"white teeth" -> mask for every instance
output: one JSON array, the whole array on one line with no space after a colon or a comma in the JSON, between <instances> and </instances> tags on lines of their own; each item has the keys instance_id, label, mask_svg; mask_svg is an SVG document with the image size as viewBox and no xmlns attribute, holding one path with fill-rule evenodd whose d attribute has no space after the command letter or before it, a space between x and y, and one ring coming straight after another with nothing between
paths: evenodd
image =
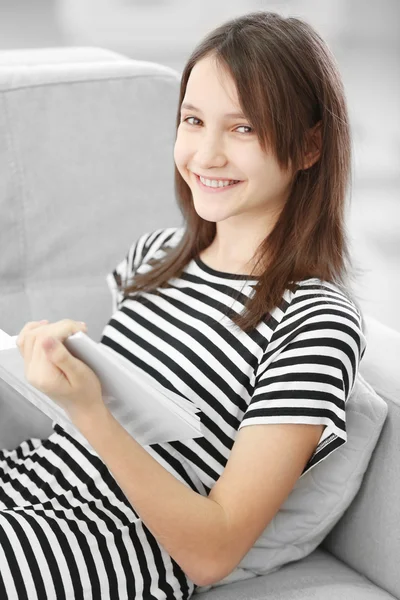
<instances>
[{"instance_id":1,"label":"white teeth","mask_svg":"<svg viewBox=\"0 0 400 600\"><path fill-rule=\"evenodd\" d=\"M210 187L226 187L233 184L238 182L235 180L228 181L214 180L204 179L204 178L200 176L200 179L203 184Z\"/></svg>"}]
</instances>

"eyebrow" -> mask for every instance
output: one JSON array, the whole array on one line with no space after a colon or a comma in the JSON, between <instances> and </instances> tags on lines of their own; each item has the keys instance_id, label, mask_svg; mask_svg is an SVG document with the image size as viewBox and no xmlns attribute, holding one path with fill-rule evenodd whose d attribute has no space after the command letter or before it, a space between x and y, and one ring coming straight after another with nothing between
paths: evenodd
<instances>
[{"instance_id":1,"label":"eyebrow","mask_svg":"<svg viewBox=\"0 0 400 600\"><path fill-rule=\"evenodd\" d=\"M181 107L181 111L183 109L193 110L200 113L203 112L198 108L189 103L182 103ZM244 114L239 112L237 113L228 113L224 115L224 117L229 118L242 118L246 119L245 115L242 115Z\"/></svg>"}]
</instances>

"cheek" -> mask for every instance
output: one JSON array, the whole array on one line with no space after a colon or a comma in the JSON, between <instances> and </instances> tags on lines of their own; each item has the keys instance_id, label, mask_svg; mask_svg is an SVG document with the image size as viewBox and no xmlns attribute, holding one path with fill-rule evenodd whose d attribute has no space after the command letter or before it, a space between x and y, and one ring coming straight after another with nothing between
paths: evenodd
<instances>
[{"instance_id":1,"label":"cheek","mask_svg":"<svg viewBox=\"0 0 400 600\"><path fill-rule=\"evenodd\" d=\"M177 166L178 167L180 162L180 158L179 145L178 139L175 141L173 155L175 163Z\"/></svg>"},{"instance_id":2,"label":"cheek","mask_svg":"<svg viewBox=\"0 0 400 600\"><path fill-rule=\"evenodd\" d=\"M239 145L235 147L229 155L229 161L236 167L238 173L243 175L243 177L250 181L261 180L259 179L265 177L265 161L260 160L259 153L249 145Z\"/></svg>"},{"instance_id":3,"label":"cheek","mask_svg":"<svg viewBox=\"0 0 400 600\"><path fill-rule=\"evenodd\" d=\"M182 139L178 137L175 143L174 150L174 159L176 164L179 169L183 168L187 162L188 156L188 151L186 146L182 143Z\"/></svg>"},{"instance_id":4,"label":"cheek","mask_svg":"<svg viewBox=\"0 0 400 600\"><path fill-rule=\"evenodd\" d=\"M261 160L259 156L258 159L259 160L255 159L250 167L254 177L258 179L261 182L274 182L277 178L280 179L281 175L279 172L278 167L272 161L268 160Z\"/></svg>"},{"instance_id":5,"label":"cheek","mask_svg":"<svg viewBox=\"0 0 400 600\"><path fill-rule=\"evenodd\" d=\"M189 177L188 170L188 165L190 165L190 153L185 145L179 139L175 142L174 151L174 158L175 164L182 177L187 181Z\"/></svg>"}]
</instances>

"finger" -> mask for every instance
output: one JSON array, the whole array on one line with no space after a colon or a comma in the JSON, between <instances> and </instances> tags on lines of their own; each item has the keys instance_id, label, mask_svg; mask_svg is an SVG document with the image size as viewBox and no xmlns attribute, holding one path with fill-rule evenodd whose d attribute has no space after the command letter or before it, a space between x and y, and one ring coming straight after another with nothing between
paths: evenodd
<instances>
[{"instance_id":1,"label":"finger","mask_svg":"<svg viewBox=\"0 0 400 600\"><path fill-rule=\"evenodd\" d=\"M71 335L80 331L87 331L87 326L83 322L79 322L68 319L64 319L60 321L29 330L25 335L24 350L23 348L24 358L29 361L31 360L35 351L35 346L37 341L41 341L46 337L54 337L62 342Z\"/></svg>"},{"instance_id":2,"label":"finger","mask_svg":"<svg viewBox=\"0 0 400 600\"><path fill-rule=\"evenodd\" d=\"M40 321L35 321L27 322L24 326L19 333L18 337L18 341L23 337L26 332L35 328L41 325L42 324L46 324L50 321L46 320L42 320Z\"/></svg>"},{"instance_id":3,"label":"finger","mask_svg":"<svg viewBox=\"0 0 400 600\"><path fill-rule=\"evenodd\" d=\"M69 336L80 331L87 332L87 327L86 323L72 320L70 319L63 319L55 323L50 324L46 333L50 336L56 337L58 339L63 342ZM49 329L52 328L52 330Z\"/></svg>"},{"instance_id":4,"label":"finger","mask_svg":"<svg viewBox=\"0 0 400 600\"><path fill-rule=\"evenodd\" d=\"M25 376L29 383L41 391L46 394L54 393L55 389L59 393L64 393L66 384L68 383L67 390L69 386L68 377L53 361L49 360L48 351L46 351L46 341L54 338L46 338L39 343L38 340L35 345L35 352L32 361L26 363L26 367ZM58 344L64 347L61 343L57 341Z\"/></svg>"},{"instance_id":5,"label":"finger","mask_svg":"<svg viewBox=\"0 0 400 600\"><path fill-rule=\"evenodd\" d=\"M35 329L44 324L48 324L50 322L47 320L42 320L40 321L34 321L26 323L25 325L21 330L16 340L16 345L20 350L23 355L25 337L26 333Z\"/></svg>"},{"instance_id":6,"label":"finger","mask_svg":"<svg viewBox=\"0 0 400 600\"><path fill-rule=\"evenodd\" d=\"M84 368L83 363L78 359L72 355L70 353L62 342L56 338L52 337L46 337L41 343L42 348L45 352L46 356L46 360L50 360L52 364L56 366L61 372L70 385L75 385L82 381L82 367Z\"/></svg>"}]
</instances>

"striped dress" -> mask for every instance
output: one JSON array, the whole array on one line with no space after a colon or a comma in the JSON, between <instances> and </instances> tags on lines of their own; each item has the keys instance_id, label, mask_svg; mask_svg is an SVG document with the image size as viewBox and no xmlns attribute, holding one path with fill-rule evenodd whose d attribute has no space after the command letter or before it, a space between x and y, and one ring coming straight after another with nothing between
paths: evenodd
<instances>
[{"instance_id":1,"label":"striped dress","mask_svg":"<svg viewBox=\"0 0 400 600\"><path fill-rule=\"evenodd\" d=\"M251 332L245 333L232 324L229 314L240 311L258 279L213 270L198 257L189 262L180 278L170 278L168 288L158 289L160 295L144 292L122 300L122 284L138 273L152 268L147 263L151 257L162 258L167 247L178 243L185 230L173 227L148 232L135 241L113 272L107 275L113 303L112 317L103 330L101 342L128 359L163 386L198 405L205 436L196 439L148 445L146 449L160 464L196 493L207 496L224 469L239 429L256 424L283 423L325 424L324 430L314 453L305 467L303 475L347 441L345 403L351 392L366 345L359 310L335 285L312 278L298 282L294 292L286 291L279 306ZM198 589L158 542L132 507L105 465L95 452L54 423L54 431L47 440L28 439L15 448L0 451L0 599L20 600L75 599L111 600L188 599Z\"/></svg>"}]
</instances>

